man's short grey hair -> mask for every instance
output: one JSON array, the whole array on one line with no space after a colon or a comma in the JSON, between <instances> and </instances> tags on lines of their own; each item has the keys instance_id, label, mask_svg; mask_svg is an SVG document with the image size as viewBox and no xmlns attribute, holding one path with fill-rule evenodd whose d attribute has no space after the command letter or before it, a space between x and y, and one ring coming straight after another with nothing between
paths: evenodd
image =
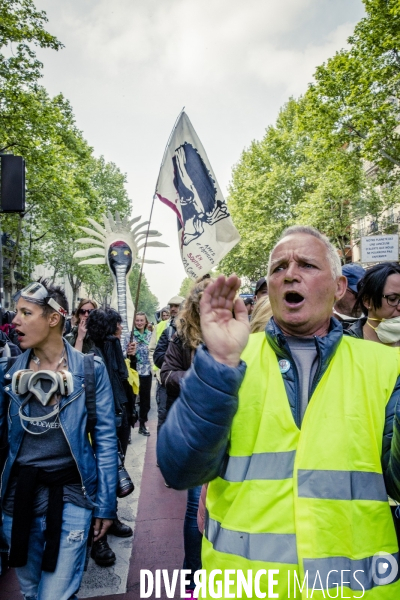
<instances>
[{"instance_id":1,"label":"man's short grey hair","mask_svg":"<svg viewBox=\"0 0 400 600\"><path fill-rule=\"evenodd\" d=\"M290 235L301 234L306 234L317 238L325 245L327 252L327 258L330 266L333 279L336 279L342 275L340 258L337 250L333 244L329 240L326 236L313 227L309 226L300 226L292 226L285 229L282 233L277 242L271 251L269 258L267 278L269 279L272 254L276 247L282 239Z\"/></svg>"}]
</instances>

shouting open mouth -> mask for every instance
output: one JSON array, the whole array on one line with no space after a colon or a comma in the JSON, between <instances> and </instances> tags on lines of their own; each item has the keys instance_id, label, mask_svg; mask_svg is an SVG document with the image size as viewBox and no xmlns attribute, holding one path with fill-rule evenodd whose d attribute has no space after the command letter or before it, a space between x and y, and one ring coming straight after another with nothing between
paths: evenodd
<instances>
[{"instance_id":1,"label":"shouting open mouth","mask_svg":"<svg viewBox=\"0 0 400 600\"><path fill-rule=\"evenodd\" d=\"M25 335L25 334L18 329L15 329L16 332L18 337L18 341L21 341Z\"/></svg>"},{"instance_id":2,"label":"shouting open mouth","mask_svg":"<svg viewBox=\"0 0 400 600\"><path fill-rule=\"evenodd\" d=\"M300 293L293 291L290 291L286 292L284 297L286 305L287 305L291 308L297 308L301 306L304 302L304 298Z\"/></svg>"}]
</instances>

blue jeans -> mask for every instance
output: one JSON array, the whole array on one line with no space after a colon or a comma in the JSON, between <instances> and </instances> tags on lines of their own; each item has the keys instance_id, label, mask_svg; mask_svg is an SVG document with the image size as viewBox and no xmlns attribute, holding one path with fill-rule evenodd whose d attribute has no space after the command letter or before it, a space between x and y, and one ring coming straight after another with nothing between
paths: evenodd
<instances>
[{"instance_id":1,"label":"blue jeans","mask_svg":"<svg viewBox=\"0 0 400 600\"><path fill-rule=\"evenodd\" d=\"M85 562L86 550L86 543L91 523L92 511L66 502L63 509L62 527L59 554L56 569L54 573L45 572L41 570L42 557L45 544L46 516L33 517L29 541L28 560L27 565L15 569L19 582L21 590L25 600L75 600L80 586ZM9 545L11 540L12 517L4 514L3 519L3 527Z\"/></svg>"},{"instance_id":2,"label":"blue jeans","mask_svg":"<svg viewBox=\"0 0 400 600\"><path fill-rule=\"evenodd\" d=\"M187 505L184 523L184 548L185 554L183 566L184 569L190 569L192 572L190 578L191 582L188 586L190 590L195 588L193 577L194 571L202 569L201 560L202 535L198 529L197 516L199 501L202 487L201 485L188 490Z\"/></svg>"}]
</instances>

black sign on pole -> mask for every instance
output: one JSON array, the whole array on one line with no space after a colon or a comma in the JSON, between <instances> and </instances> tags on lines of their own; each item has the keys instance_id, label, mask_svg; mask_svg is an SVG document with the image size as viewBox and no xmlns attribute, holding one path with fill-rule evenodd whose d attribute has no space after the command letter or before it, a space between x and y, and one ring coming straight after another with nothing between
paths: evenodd
<instances>
[{"instance_id":1,"label":"black sign on pole","mask_svg":"<svg viewBox=\"0 0 400 600\"><path fill-rule=\"evenodd\" d=\"M9 154L3 154L1 157L1 212L25 212L25 160L20 156L16 156Z\"/></svg>"}]
</instances>

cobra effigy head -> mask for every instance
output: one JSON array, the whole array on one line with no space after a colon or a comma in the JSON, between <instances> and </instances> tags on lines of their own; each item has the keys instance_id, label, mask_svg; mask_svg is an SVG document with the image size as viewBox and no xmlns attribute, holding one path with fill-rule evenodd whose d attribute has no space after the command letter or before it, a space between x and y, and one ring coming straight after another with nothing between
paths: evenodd
<instances>
[{"instance_id":1,"label":"cobra effigy head","mask_svg":"<svg viewBox=\"0 0 400 600\"><path fill-rule=\"evenodd\" d=\"M110 245L108 252L108 263L111 270L115 275L120 266L124 268L127 273L131 270L132 262L132 251L129 245L122 241L116 241Z\"/></svg>"},{"instance_id":2,"label":"cobra effigy head","mask_svg":"<svg viewBox=\"0 0 400 600\"><path fill-rule=\"evenodd\" d=\"M147 237L157 237L161 235L158 231L152 230L147 231L146 227L149 222L145 221L136 225L141 216L129 220L127 216L121 220L119 213L115 212L115 219L109 211L103 218L104 228L94 220L87 218L93 228L79 227L86 233L93 237L81 238L75 241L84 244L91 244L90 248L76 252L73 257L93 257L83 260L78 264L108 264L114 280L114 286L111 304L121 315L124 335L129 331L129 324L133 322L134 308L127 280L133 265L142 261L138 253L145 247L168 247L164 243L156 241L145 241ZM160 263L161 261L144 259L145 263Z\"/></svg>"}]
</instances>

